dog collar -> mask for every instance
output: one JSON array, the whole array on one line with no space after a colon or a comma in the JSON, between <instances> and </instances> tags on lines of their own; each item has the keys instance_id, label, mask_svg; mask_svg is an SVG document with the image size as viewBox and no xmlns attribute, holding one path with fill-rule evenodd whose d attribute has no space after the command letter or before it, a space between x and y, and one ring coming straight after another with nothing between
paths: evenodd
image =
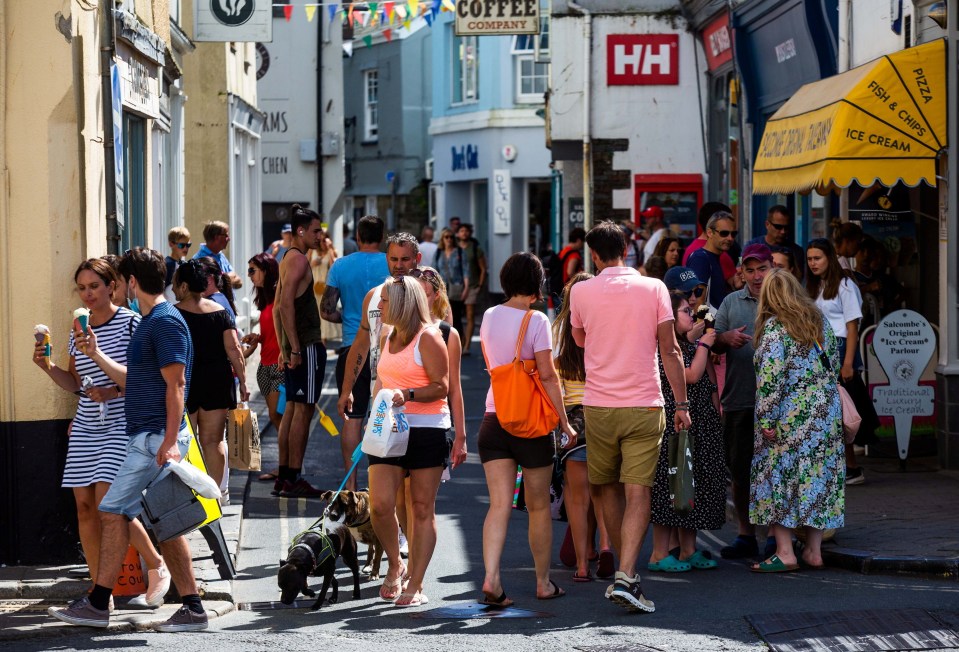
<instances>
[{"instance_id":1,"label":"dog collar","mask_svg":"<svg viewBox=\"0 0 959 652\"><path fill-rule=\"evenodd\" d=\"M348 527L359 527L365 525L370 522L371 518L367 518L367 519L361 522L351 523L346 526Z\"/></svg>"},{"instance_id":2,"label":"dog collar","mask_svg":"<svg viewBox=\"0 0 959 652\"><path fill-rule=\"evenodd\" d=\"M291 551L294 549L299 548L307 550L309 553L311 558L313 569L312 567L311 573L316 570L317 566L317 560L312 548L308 545L304 543L297 543L289 550Z\"/></svg>"}]
</instances>

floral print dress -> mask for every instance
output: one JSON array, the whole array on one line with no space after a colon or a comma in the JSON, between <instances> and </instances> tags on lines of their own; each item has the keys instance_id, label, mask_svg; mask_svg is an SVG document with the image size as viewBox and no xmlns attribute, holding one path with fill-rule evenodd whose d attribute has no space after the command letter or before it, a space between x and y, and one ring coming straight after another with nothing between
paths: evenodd
<instances>
[{"instance_id":1,"label":"floral print dress","mask_svg":"<svg viewBox=\"0 0 959 652\"><path fill-rule=\"evenodd\" d=\"M841 405L837 387L837 374L826 367L815 347L806 347L792 339L778 320L770 318L754 358L757 380L755 419L754 452L752 463L749 514L751 523L763 525L777 524L789 528L807 526L822 529L843 527L844 521L845 450L841 419ZM824 319L825 348L832 370L840 367L836 338L829 324ZM777 435L771 440L763 436L762 429L774 429Z\"/></svg>"}]
</instances>

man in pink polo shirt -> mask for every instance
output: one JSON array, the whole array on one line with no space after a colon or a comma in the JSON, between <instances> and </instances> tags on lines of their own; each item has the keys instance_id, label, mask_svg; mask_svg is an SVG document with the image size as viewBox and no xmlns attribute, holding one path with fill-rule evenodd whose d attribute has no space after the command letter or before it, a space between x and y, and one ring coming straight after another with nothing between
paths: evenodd
<instances>
[{"instance_id":1,"label":"man in pink polo shirt","mask_svg":"<svg viewBox=\"0 0 959 652\"><path fill-rule=\"evenodd\" d=\"M658 348L668 380L676 398L675 430L687 429L690 424L683 361L675 336L670 298L664 283L623 265L626 242L622 231L614 222L605 221L592 228L585 238L598 274L595 278L575 285L570 293L572 337L585 351L586 384L583 402L587 435L587 460L590 482L602 486L603 513L606 527L619 556L619 569L607 598L631 611L654 612L655 604L644 596L635 566L649 524L651 493L665 421L656 353Z\"/></svg>"}]
</instances>

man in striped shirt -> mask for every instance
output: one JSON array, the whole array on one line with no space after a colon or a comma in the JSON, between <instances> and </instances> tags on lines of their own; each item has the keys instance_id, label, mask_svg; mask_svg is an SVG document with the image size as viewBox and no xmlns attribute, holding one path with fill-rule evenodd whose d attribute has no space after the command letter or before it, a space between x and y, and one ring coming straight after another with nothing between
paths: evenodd
<instances>
[{"instance_id":1,"label":"man in striped shirt","mask_svg":"<svg viewBox=\"0 0 959 652\"><path fill-rule=\"evenodd\" d=\"M98 572L92 592L61 609L50 608L49 615L69 624L101 628L109 627L111 595L129 545L129 522L140 514L142 491L169 471L163 468L168 462L177 463L188 450L190 437L184 416L184 402L191 374L193 352L189 330L181 315L164 298L165 264L160 254L150 249L134 248L121 259L119 270L127 282L130 308L143 316L128 345L126 366L118 364L98 349L92 327L88 335L77 329L74 342L120 387L125 388L125 412L129 442L126 456L114 481L100 503L101 543ZM184 605L168 620L157 627L160 632L196 631L208 628L208 619L200 600L192 567L190 548L185 538L179 537L161 543L161 549Z\"/></svg>"}]
</instances>

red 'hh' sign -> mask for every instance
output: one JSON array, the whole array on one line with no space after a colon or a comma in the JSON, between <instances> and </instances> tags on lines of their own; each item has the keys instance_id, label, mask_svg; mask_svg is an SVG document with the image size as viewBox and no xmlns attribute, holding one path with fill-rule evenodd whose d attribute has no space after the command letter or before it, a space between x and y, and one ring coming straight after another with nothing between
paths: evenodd
<instances>
[{"instance_id":1,"label":"red 'hh' sign","mask_svg":"<svg viewBox=\"0 0 959 652\"><path fill-rule=\"evenodd\" d=\"M679 85L679 73L678 34L620 34L607 36L607 85Z\"/></svg>"}]
</instances>

